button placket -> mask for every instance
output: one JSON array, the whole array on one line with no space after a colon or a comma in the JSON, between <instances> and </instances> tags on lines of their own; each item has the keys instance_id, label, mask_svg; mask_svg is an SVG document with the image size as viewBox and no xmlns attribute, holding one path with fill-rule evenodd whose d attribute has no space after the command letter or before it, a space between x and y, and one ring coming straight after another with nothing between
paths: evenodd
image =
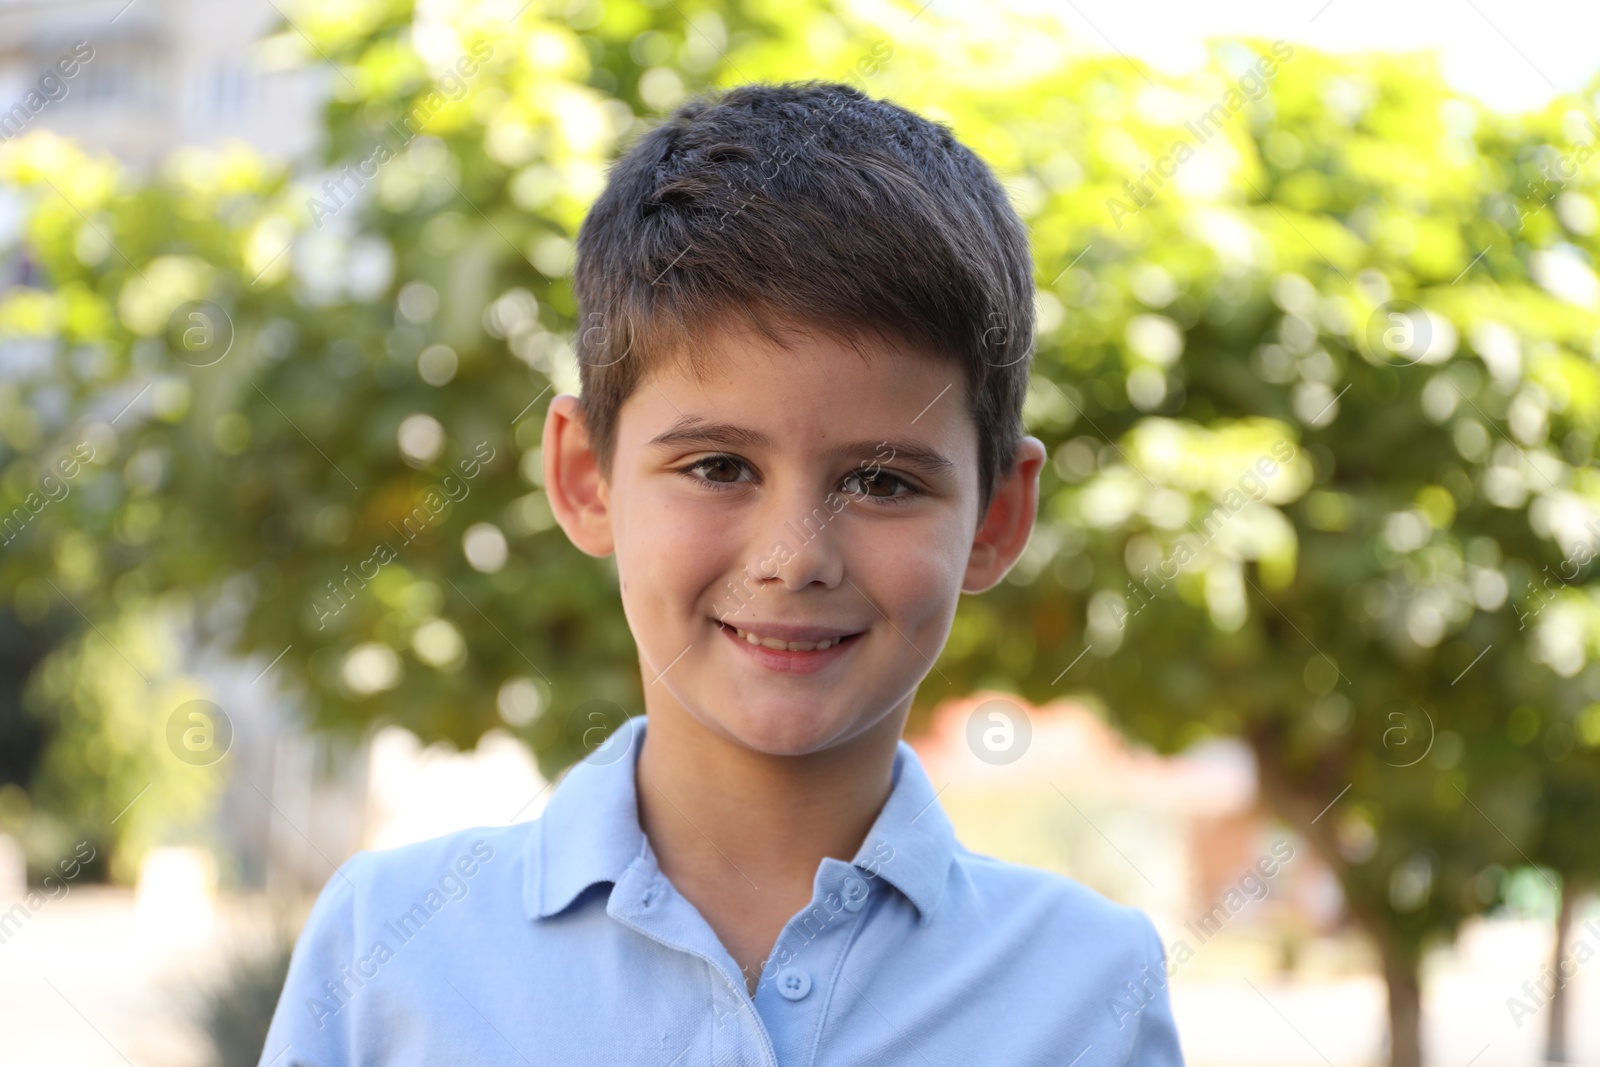
<instances>
[{"instance_id":1,"label":"button placket","mask_svg":"<svg viewBox=\"0 0 1600 1067\"><path fill-rule=\"evenodd\" d=\"M706 968L709 1004L705 1026L710 1045L712 1063L778 1067L776 1048L763 1020L748 999L742 981L735 982L730 966L733 962L715 938L714 932L689 902L674 891L652 862L635 862L615 886L607 911L613 918L663 946L698 958Z\"/></svg>"},{"instance_id":2,"label":"button placket","mask_svg":"<svg viewBox=\"0 0 1600 1067\"><path fill-rule=\"evenodd\" d=\"M813 900L785 926L773 948L754 999L782 1062L803 1064L814 1049L816 1038L829 1002L830 985L872 896L870 880L849 864L831 858L825 859L814 886Z\"/></svg>"},{"instance_id":3,"label":"button placket","mask_svg":"<svg viewBox=\"0 0 1600 1067\"><path fill-rule=\"evenodd\" d=\"M811 977L804 969L790 966L780 971L777 977L777 987L780 994L789 1001L796 1001L804 999L810 991L812 983Z\"/></svg>"}]
</instances>

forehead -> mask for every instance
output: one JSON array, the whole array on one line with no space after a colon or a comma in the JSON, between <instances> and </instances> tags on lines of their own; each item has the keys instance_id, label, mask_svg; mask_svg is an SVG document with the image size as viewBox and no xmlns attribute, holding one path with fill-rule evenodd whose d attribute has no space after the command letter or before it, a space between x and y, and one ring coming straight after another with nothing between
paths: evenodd
<instances>
[{"instance_id":1,"label":"forehead","mask_svg":"<svg viewBox=\"0 0 1600 1067\"><path fill-rule=\"evenodd\" d=\"M874 337L842 338L820 331L791 328L778 343L754 329L720 326L700 337L692 350L680 350L652 362L619 413L619 442L630 436L643 441L660 434L662 424L715 423L747 428L791 447L849 438L935 442L951 450L951 458L976 466L976 428L969 413L965 376L956 361L894 340Z\"/></svg>"}]
</instances>

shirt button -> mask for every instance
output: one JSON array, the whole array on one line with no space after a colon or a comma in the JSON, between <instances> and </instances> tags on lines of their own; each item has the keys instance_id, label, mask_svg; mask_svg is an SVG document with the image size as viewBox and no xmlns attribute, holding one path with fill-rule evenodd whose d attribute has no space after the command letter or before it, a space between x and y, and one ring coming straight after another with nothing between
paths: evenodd
<instances>
[{"instance_id":1,"label":"shirt button","mask_svg":"<svg viewBox=\"0 0 1600 1067\"><path fill-rule=\"evenodd\" d=\"M797 1001L803 998L808 994L811 987L811 980L808 973L798 968L790 967L780 972L777 978L777 986L780 993L783 997L791 1001Z\"/></svg>"},{"instance_id":2,"label":"shirt button","mask_svg":"<svg viewBox=\"0 0 1600 1067\"><path fill-rule=\"evenodd\" d=\"M846 910L853 913L858 912L865 906L869 893L869 888L863 880L854 876L850 876L845 879L842 887L843 905Z\"/></svg>"}]
</instances>

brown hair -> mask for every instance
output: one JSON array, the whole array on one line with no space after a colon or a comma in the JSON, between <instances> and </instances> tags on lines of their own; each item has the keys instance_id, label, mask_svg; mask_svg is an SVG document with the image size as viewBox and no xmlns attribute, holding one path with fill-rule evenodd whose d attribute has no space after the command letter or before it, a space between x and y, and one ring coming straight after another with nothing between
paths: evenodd
<instances>
[{"instance_id":1,"label":"brown hair","mask_svg":"<svg viewBox=\"0 0 1600 1067\"><path fill-rule=\"evenodd\" d=\"M1027 233L991 170L942 125L840 83L751 84L695 98L639 138L616 164L579 230L574 285L579 314L578 353L583 413L604 470L614 452L617 412L660 353L680 353L698 365L709 330L734 314L781 346L788 331L816 330L855 346L864 335L891 338L952 360L964 370L966 396L979 436L979 479L984 507L1014 456L1032 352L1034 280Z\"/></svg>"}]
</instances>

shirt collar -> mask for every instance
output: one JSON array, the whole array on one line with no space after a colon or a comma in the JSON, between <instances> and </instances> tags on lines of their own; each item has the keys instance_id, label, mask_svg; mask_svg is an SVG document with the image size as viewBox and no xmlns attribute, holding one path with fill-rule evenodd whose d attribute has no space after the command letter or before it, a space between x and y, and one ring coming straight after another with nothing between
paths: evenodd
<instances>
[{"instance_id":1,"label":"shirt collar","mask_svg":"<svg viewBox=\"0 0 1600 1067\"><path fill-rule=\"evenodd\" d=\"M562 777L529 839L530 857L525 869L524 904L530 917L543 918L559 913L589 887L600 882L616 883L648 847L638 820L635 770L647 723L643 714L628 719L608 740ZM891 884L912 902L925 923L942 898L956 846L954 831L914 750L903 738L896 746L890 795L851 863Z\"/></svg>"},{"instance_id":2,"label":"shirt collar","mask_svg":"<svg viewBox=\"0 0 1600 1067\"><path fill-rule=\"evenodd\" d=\"M544 918L562 911L583 891L597 882L617 882L634 860L642 854L646 841L638 822L634 769L644 735L645 715L631 717L602 744L562 776L528 840L531 854L525 870L524 904L531 917Z\"/></svg>"}]
</instances>

